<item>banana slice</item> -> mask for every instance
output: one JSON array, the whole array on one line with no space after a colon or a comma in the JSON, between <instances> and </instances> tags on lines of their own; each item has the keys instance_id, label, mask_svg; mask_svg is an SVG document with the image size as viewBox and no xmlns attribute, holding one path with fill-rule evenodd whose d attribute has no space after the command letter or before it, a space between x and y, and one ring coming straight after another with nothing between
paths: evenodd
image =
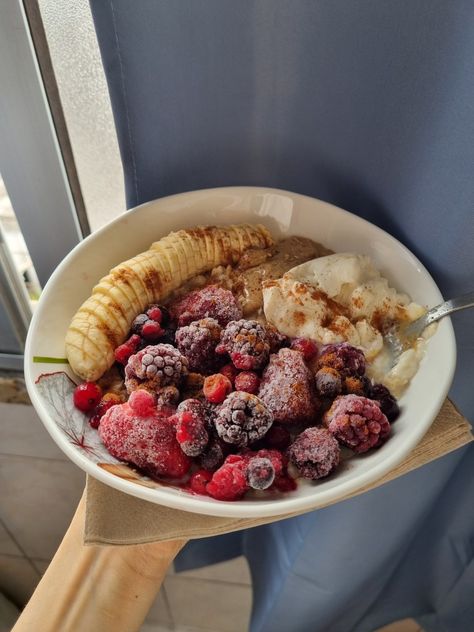
<instances>
[{"instance_id":1,"label":"banana slice","mask_svg":"<svg viewBox=\"0 0 474 632\"><path fill-rule=\"evenodd\" d=\"M145 309L148 304L164 300L171 292L190 279L217 266L236 263L247 248L267 248L275 243L267 229L260 225L243 224L223 227L210 226L187 229L174 232L152 244L148 250L114 267L93 289L92 296L85 301L73 318L66 336L66 354L73 371L84 380L96 381L114 362L114 349L125 340L134 317Z\"/></svg>"}]
</instances>

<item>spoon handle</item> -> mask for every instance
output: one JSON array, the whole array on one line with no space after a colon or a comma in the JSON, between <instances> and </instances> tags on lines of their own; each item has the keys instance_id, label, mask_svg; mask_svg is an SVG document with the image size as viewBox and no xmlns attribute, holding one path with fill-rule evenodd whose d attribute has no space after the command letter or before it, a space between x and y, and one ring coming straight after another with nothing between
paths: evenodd
<instances>
[{"instance_id":1,"label":"spoon handle","mask_svg":"<svg viewBox=\"0 0 474 632\"><path fill-rule=\"evenodd\" d=\"M459 310L471 307L474 307L474 290L468 293L456 298L447 301L429 310L425 315L425 319L426 325L436 321L445 316Z\"/></svg>"}]
</instances>

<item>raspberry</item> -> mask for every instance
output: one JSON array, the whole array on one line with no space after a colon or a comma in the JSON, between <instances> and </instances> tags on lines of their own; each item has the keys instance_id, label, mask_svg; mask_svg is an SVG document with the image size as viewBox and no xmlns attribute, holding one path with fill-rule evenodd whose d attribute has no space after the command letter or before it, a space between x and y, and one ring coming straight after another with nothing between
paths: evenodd
<instances>
[{"instance_id":1,"label":"raspberry","mask_svg":"<svg viewBox=\"0 0 474 632\"><path fill-rule=\"evenodd\" d=\"M256 373L251 371L244 371L236 376L235 381L235 389L239 391L244 391L253 394L257 394L259 389L260 383L260 379Z\"/></svg>"},{"instance_id":2,"label":"raspberry","mask_svg":"<svg viewBox=\"0 0 474 632\"><path fill-rule=\"evenodd\" d=\"M188 410L177 412L173 419L176 427L176 438L184 453L192 457L197 456L202 453L208 443L209 437L206 427L206 421L203 415L194 414Z\"/></svg>"},{"instance_id":3,"label":"raspberry","mask_svg":"<svg viewBox=\"0 0 474 632\"><path fill-rule=\"evenodd\" d=\"M232 385L229 379L220 373L205 377L203 388L204 395L209 402L217 404L223 402L232 389Z\"/></svg>"},{"instance_id":4,"label":"raspberry","mask_svg":"<svg viewBox=\"0 0 474 632\"><path fill-rule=\"evenodd\" d=\"M201 469L192 474L189 483L189 485L192 491L198 494L207 495L207 486L208 482L212 479L212 473L205 470L205 469Z\"/></svg>"},{"instance_id":5,"label":"raspberry","mask_svg":"<svg viewBox=\"0 0 474 632\"><path fill-rule=\"evenodd\" d=\"M257 321L241 319L242 320L231 321L226 327L221 336L221 343L216 347L216 352L221 354L228 353L233 363L238 369L249 370L262 368L267 363L270 352L270 344L265 327Z\"/></svg>"},{"instance_id":6,"label":"raspberry","mask_svg":"<svg viewBox=\"0 0 474 632\"><path fill-rule=\"evenodd\" d=\"M237 500L243 496L248 489L248 485L245 473L246 463L244 459L240 458L231 462L225 461L223 465L214 473L211 480L206 487L206 491L209 495L218 500L230 501Z\"/></svg>"},{"instance_id":7,"label":"raspberry","mask_svg":"<svg viewBox=\"0 0 474 632\"><path fill-rule=\"evenodd\" d=\"M189 469L191 465L191 459L183 453L176 439L174 426L170 417L163 416L159 410L151 408L149 414L145 416L138 416L128 402L111 407L102 418L98 431L100 437L108 451L116 458L133 464L153 477L160 477L181 478Z\"/></svg>"},{"instance_id":8,"label":"raspberry","mask_svg":"<svg viewBox=\"0 0 474 632\"><path fill-rule=\"evenodd\" d=\"M141 387L156 393L162 388L166 386L173 386L178 387L188 371L188 360L176 349L170 345L162 343L154 346L150 345L130 357L125 369L125 385L129 393Z\"/></svg>"},{"instance_id":9,"label":"raspberry","mask_svg":"<svg viewBox=\"0 0 474 632\"><path fill-rule=\"evenodd\" d=\"M153 410L156 406L156 399L154 395L143 389L139 389L132 392L129 398L128 403L136 415L145 417L152 414Z\"/></svg>"},{"instance_id":10,"label":"raspberry","mask_svg":"<svg viewBox=\"0 0 474 632\"><path fill-rule=\"evenodd\" d=\"M319 407L319 405L314 393L313 376L305 363L301 353L287 348L282 348L278 353L271 356L270 361L263 373L258 395L263 401L273 415L274 421L284 424L309 423L313 420Z\"/></svg>"},{"instance_id":11,"label":"raspberry","mask_svg":"<svg viewBox=\"0 0 474 632\"><path fill-rule=\"evenodd\" d=\"M331 367L337 370L342 376L357 375L362 376L365 372L365 357L362 351L345 342L344 343L327 345L322 351L317 364L318 369L324 367Z\"/></svg>"},{"instance_id":12,"label":"raspberry","mask_svg":"<svg viewBox=\"0 0 474 632\"><path fill-rule=\"evenodd\" d=\"M264 490L271 486L275 477L275 470L272 463L268 458L254 457L249 460L246 471L247 482L251 488L258 490Z\"/></svg>"},{"instance_id":13,"label":"raspberry","mask_svg":"<svg viewBox=\"0 0 474 632\"><path fill-rule=\"evenodd\" d=\"M205 318L178 329L175 336L176 343L179 350L189 360L189 368L194 371L207 372L211 371L215 368L216 362L215 348L219 342L221 333L221 328L218 322L212 318Z\"/></svg>"},{"instance_id":14,"label":"raspberry","mask_svg":"<svg viewBox=\"0 0 474 632\"><path fill-rule=\"evenodd\" d=\"M379 402L382 411L385 415L390 423L392 423L398 418L400 411L397 401L390 392L388 388L381 384L376 384L371 387L368 397Z\"/></svg>"},{"instance_id":15,"label":"raspberry","mask_svg":"<svg viewBox=\"0 0 474 632\"><path fill-rule=\"evenodd\" d=\"M229 379L232 385L233 387L234 385L236 376L240 373L232 363L230 363L225 365L218 371L222 374Z\"/></svg>"},{"instance_id":16,"label":"raspberry","mask_svg":"<svg viewBox=\"0 0 474 632\"><path fill-rule=\"evenodd\" d=\"M100 402L102 395L102 391L98 384L94 382L85 382L75 387L73 395L73 401L76 408L86 413L92 411Z\"/></svg>"},{"instance_id":17,"label":"raspberry","mask_svg":"<svg viewBox=\"0 0 474 632\"><path fill-rule=\"evenodd\" d=\"M141 341L140 335L133 334L127 341L115 349L114 355L116 361L123 365L125 365L132 354L136 352Z\"/></svg>"},{"instance_id":18,"label":"raspberry","mask_svg":"<svg viewBox=\"0 0 474 632\"><path fill-rule=\"evenodd\" d=\"M314 358L318 353L318 347L315 342L309 339L305 338L295 338L291 343L291 349L298 351L302 353L306 362Z\"/></svg>"},{"instance_id":19,"label":"raspberry","mask_svg":"<svg viewBox=\"0 0 474 632\"><path fill-rule=\"evenodd\" d=\"M122 403L122 398L118 395L114 393L108 392L110 393L105 393L94 410L92 417L89 420L91 427L97 429L103 416L108 409L117 404Z\"/></svg>"},{"instance_id":20,"label":"raspberry","mask_svg":"<svg viewBox=\"0 0 474 632\"><path fill-rule=\"evenodd\" d=\"M233 444L244 447L262 438L271 426L273 422L273 418L271 413L263 401L254 395L239 391L231 393L225 400L218 411L215 421L215 425L218 435L227 443Z\"/></svg>"},{"instance_id":21,"label":"raspberry","mask_svg":"<svg viewBox=\"0 0 474 632\"><path fill-rule=\"evenodd\" d=\"M324 366L317 371L315 375L315 384L317 393L322 397L334 398L342 392L342 379L340 374L336 369L326 366Z\"/></svg>"},{"instance_id":22,"label":"raspberry","mask_svg":"<svg viewBox=\"0 0 474 632\"><path fill-rule=\"evenodd\" d=\"M390 433L390 424L377 402L364 397L351 394L337 397L329 410L325 413L323 420L326 426L339 442L358 453L362 453L380 445L387 439Z\"/></svg>"},{"instance_id":23,"label":"raspberry","mask_svg":"<svg viewBox=\"0 0 474 632\"><path fill-rule=\"evenodd\" d=\"M283 476L276 477L273 484L273 488L274 488L281 492L288 492L293 491L297 488L297 484L294 479L287 475L281 475Z\"/></svg>"},{"instance_id":24,"label":"raspberry","mask_svg":"<svg viewBox=\"0 0 474 632\"><path fill-rule=\"evenodd\" d=\"M163 316L162 309L157 305L152 305L147 309L146 314L150 320L157 322L160 326L163 320Z\"/></svg>"},{"instance_id":25,"label":"raspberry","mask_svg":"<svg viewBox=\"0 0 474 632\"><path fill-rule=\"evenodd\" d=\"M160 338L163 333L163 329L161 327L159 323L153 320L149 320L142 325L142 331L141 336L147 341L152 342L156 342Z\"/></svg>"},{"instance_id":26,"label":"raspberry","mask_svg":"<svg viewBox=\"0 0 474 632\"><path fill-rule=\"evenodd\" d=\"M275 449L260 449L255 455L260 458L264 458L270 460L275 471L275 476L280 476L283 472L286 465L286 459L280 451Z\"/></svg>"},{"instance_id":27,"label":"raspberry","mask_svg":"<svg viewBox=\"0 0 474 632\"><path fill-rule=\"evenodd\" d=\"M242 314L241 308L233 294L229 290L213 285L194 291L188 294L172 305L171 312L179 327L185 326L194 321L209 317L215 319L221 326L225 326L228 322L241 318Z\"/></svg>"},{"instance_id":28,"label":"raspberry","mask_svg":"<svg viewBox=\"0 0 474 632\"><path fill-rule=\"evenodd\" d=\"M296 467L303 477L315 480L321 478L328 476L337 466L340 460L340 449L338 443L330 432L324 428L311 427L303 431L295 440L288 450L288 455L290 460Z\"/></svg>"}]
</instances>

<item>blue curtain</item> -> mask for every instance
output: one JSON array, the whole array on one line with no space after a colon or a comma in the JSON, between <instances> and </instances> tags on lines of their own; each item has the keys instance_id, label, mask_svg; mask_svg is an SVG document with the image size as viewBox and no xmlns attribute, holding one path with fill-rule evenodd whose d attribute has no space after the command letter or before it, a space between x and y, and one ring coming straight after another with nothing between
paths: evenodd
<instances>
[{"instance_id":1,"label":"blue curtain","mask_svg":"<svg viewBox=\"0 0 474 632\"><path fill-rule=\"evenodd\" d=\"M322 198L374 222L405 243L427 266L447 298L474 287L474 3L469 0L199 0L90 1L112 102L130 207L154 198L193 189L238 184L274 186ZM474 630L474 615L466 591L472 567L474 534L473 495L463 496L474 478L473 452L467 448L362 497L294 520L207 542L195 542L182 553L181 564L203 563L244 551L253 567L255 595L252 630L364 631L403 615L427 613L426 630ZM458 345L458 367L451 395L468 418L474 410L473 369L474 343L472 311L453 317Z\"/></svg>"}]
</instances>

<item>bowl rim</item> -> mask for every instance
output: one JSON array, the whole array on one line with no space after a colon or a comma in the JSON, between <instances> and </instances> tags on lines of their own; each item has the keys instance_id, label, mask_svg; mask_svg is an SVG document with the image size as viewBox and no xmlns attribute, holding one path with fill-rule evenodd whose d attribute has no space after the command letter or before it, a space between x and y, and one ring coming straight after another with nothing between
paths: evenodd
<instances>
[{"instance_id":1,"label":"bowl rim","mask_svg":"<svg viewBox=\"0 0 474 632\"><path fill-rule=\"evenodd\" d=\"M255 195L265 193L277 194L319 203L330 208L342 218L349 216L377 231L408 256L432 285L441 302L442 296L432 276L421 262L406 246L380 227L346 210L314 197L272 187L244 186L230 186L198 189L151 200L128 210L112 220L77 244L60 263L46 283L30 324L25 345L24 360L25 384L35 410L58 447L77 465L88 474L106 485L143 500L194 513L233 518L262 518L295 515L326 506L362 492L364 487L374 483L400 464L419 442L430 426L441 408L453 380L456 363L456 346L453 327L450 318L443 319L444 332L451 352L445 362L446 377L444 388L435 391L428 405L427 418L431 419L429 424L417 426L409 438L409 444L402 450L387 453L385 460L375 464L366 470L354 473L354 477L342 484L343 491L337 485L326 489L320 487L314 495L292 497L291 492L287 496L254 501L239 500L235 502L219 501L202 496L193 496L187 492L168 494L165 487L150 488L121 478L99 467L85 456L64 438L62 430L52 421L36 387L32 372L32 349L34 334L50 292L68 264L85 245L100 239L114 225L150 206L170 202L193 195L211 195L235 192Z\"/></svg>"}]
</instances>

